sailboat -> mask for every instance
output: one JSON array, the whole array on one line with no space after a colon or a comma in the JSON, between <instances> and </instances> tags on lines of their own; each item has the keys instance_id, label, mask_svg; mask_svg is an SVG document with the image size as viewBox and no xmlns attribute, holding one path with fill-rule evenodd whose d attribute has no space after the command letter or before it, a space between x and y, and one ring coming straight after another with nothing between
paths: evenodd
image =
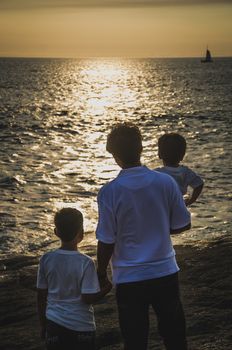
<instances>
[{"instance_id":1,"label":"sailboat","mask_svg":"<svg viewBox=\"0 0 232 350\"><path fill-rule=\"evenodd\" d=\"M201 62L204 63L209 63L213 62L212 59L210 51L208 48L207 46L205 59L202 59Z\"/></svg>"}]
</instances>

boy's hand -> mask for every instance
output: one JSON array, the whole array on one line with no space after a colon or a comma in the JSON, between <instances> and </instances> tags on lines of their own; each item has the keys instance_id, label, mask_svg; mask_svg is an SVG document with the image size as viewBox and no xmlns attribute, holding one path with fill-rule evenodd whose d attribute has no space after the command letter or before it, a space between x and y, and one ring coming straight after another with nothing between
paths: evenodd
<instances>
[{"instance_id":1,"label":"boy's hand","mask_svg":"<svg viewBox=\"0 0 232 350\"><path fill-rule=\"evenodd\" d=\"M88 304L92 304L98 301L104 297L107 293L109 293L112 288L112 284L108 279L104 281L104 285L100 285L100 289L101 288L99 292L92 294L82 294L81 296L84 303Z\"/></svg>"}]
</instances>

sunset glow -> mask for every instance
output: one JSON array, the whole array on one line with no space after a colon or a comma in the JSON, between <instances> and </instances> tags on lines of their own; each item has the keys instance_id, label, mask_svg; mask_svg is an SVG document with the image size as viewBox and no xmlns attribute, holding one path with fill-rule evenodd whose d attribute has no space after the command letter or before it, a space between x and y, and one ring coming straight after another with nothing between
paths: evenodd
<instances>
[{"instance_id":1,"label":"sunset glow","mask_svg":"<svg viewBox=\"0 0 232 350\"><path fill-rule=\"evenodd\" d=\"M67 1L63 0L37 1L30 2L28 1L0 0L0 56L47 57L86 57L117 56L150 57L200 57L208 44L214 56L232 56L232 6L231 1L173 1L169 0L159 1L127 1L123 2L117 1Z\"/></svg>"}]
</instances>

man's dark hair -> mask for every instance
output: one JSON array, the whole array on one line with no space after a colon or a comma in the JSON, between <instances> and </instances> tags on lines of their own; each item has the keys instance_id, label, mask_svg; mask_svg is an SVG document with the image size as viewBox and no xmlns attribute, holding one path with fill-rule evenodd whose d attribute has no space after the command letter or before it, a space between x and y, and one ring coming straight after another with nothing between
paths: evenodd
<instances>
[{"instance_id":1,"label":"man's dark hair","mask_svg":"<svg viewBox=\"0 0 232 350\"><path fill-rule=\"evenodd\" d=\"M73 240L77 233L81 231L83 227L83 217L82 213L78 210L73 208L62 208L62 209L58 211L55 215L54 220L55 226L57 230L57 233L59 237L62 241L67 242Z\"/></svg>"},{"instance_id":2,"label":"man's dark hair","mask_svg":"<svg viewBox=\"0 0 232 350\"><path fill-rule=\"evenodd\" d=\"M158 151L160 159L161 159L170 164L175 164L180 162L184 157L186 150L186 141L184 137L179 134L175 133L168 133L170 134L165 134L161 136L158 140Z\"/></svg>"},{"instance_id":3,"label":"man's dark hair","mask_svg":"<svg viewBox=\"0 0 232 350\"><path fill-rule=\"evenodd\" d=\"M141 154L142 150L142 137L139 128L135 125L131 123L126 122L124 123L120 123L115 125L112 129L107 138L107 143L106 148L108 152L117 157L125 164L133 164L137 163L140 159Z\"/></svg>"}]
</instances>

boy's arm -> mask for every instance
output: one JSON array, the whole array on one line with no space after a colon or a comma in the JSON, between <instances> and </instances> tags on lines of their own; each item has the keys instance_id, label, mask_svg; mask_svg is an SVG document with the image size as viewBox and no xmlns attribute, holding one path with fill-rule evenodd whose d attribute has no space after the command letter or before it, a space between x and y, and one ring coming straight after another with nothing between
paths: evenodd
<instances>
[{"instance_id":1,"label":"boy's arm","mask_svg":"<svg viewBox=\"0 0 232 350\"><path fill-rule=\"evenodd\" d=\"M112 284L109 280L105 278L104 283L100 283L97 274L95 267L94 261L90 261L85 270L82 280L82 285L81 289L82 289L81 295L82 301L88 304L92 304L96 302L102 298L108 293L109 293L112 288ZM100 285L100 292L99 289L99 283Z\"/></svg>"},{"instance_id":2,"label":"boy's arm","mask_svg":"<svg viewBox=\"0 0 232 350\"><path fill-rule=\"evenodd\" d=\"M171 235L178 234L185 231L190 229L191 227L191 215L187 208L183 199L183 197L178 187L176 182L170 178L173 181L169 184L173 187L171 187L170 196L170 233Z\"/></svg>"},{"instance_id":3,"label":"boy's arm","mask_svg":"<svg viewBox=\"0 0 232 350\"><path fill-rule=\"evenodd\" d=\"M191 223L189 223L189 224L181 228L177 229L170 229L170 234L173 235L178 234L190 229L191 227Z\"/></svg>"},{"instance_id":4,"label":"boy's arm","mask_svg":"<svg viewBox=\"0 0 232 350\"><path fill-rule=\"evenodd\" d=\"M41 338L43 339L45 338L46 322L46 314L47 298L48 290L46 289L39 289L38 287L37 292L37 308L39 319L40 326L41 330Z\"/></svg>"},{"instance_id":5,"label":"boy's arm","mask_svg":"<svg viewBox=\"0 0 232 350\"><path fill-rule=\"evenodd\" d=\"M186 206L188 206L194 203L197 199L201 193L203 188L204 184L201 185L193 189L193 191L191 197L186 199L185 202Z\"/></svg>"},{"instance_id":6,"label":"boy's arm","mask_svg":"<svg viewBox=\"0 0 232 350\"><path fill-rule=\"evenodd\" d=\"M96 302L102 298L108 293L109 293L112 288L112 286L111 282L108 281L107 284L103 285L105 286L101 288L100 292L91 294L82 294L81 297L83 302L87 304L92 304Z\"/></svg>"}]
</instances>

